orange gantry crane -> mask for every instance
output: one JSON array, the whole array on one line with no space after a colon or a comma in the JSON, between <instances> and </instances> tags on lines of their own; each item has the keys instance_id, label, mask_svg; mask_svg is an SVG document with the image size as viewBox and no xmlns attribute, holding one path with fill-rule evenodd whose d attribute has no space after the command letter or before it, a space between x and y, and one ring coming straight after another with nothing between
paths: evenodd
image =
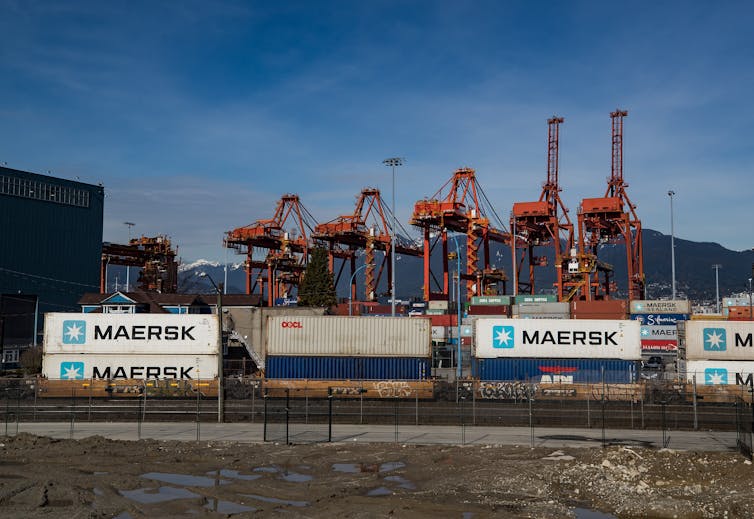
<instances>
[{"instance_id":1,"label":"orange gantry crane","mask_svg":"<svg viewBox=\"0 0 754 519\"><path fill-rule=\"evenodd\" d=\"M407 232L398 226L395 234L389 223L392 212L383 202L378 188L364 188L357 199L354 213L347 215L342 215L330 221L315 226L314 240L328 243L329 263L330 269L335 275L335 258L343 259L335 279L336 287L347 261L350 265L351 287L351 299L356 301L356 252L363 250L364 259L365 281L364 293L367 301L374 301L376 294L376 290L386 266L387 274L387 290L389 294L392 284L391 256L393 252L391 236L396 235L395 253L413 256L422 256L422 249L406 240ZM384 255L375 276L375 250L383 251Z\"/></svg>"},{"instance_id":2,"label":"orange gantry crane","mask_svg":"<svg viewBox=\"0 0 754 519\"><path fill-rule=\"evenodd\" d=\"M511 237L494 211L476 178L474 168L460 168L455 171L450 179L431 197L416 202L410 223L423 231L423 295L425 300L436 299L447 299L449 295L448 231L465 235L466 270L459 278L466 280L466 297L491 293L494 286L502 285L503 294L507 277L504 271L492 266L490 260L490 242L508 244ZM436 280L431 269L431 252L439 241L442 246L442 281ZM432 292L432 281L439 288L441 292ZM483 260L480 268L479 248L483 249ZM493 225L492 218L497 226Z\"/></svg>"},{"instance_id":3,"label":"orange gantry crane","mask_svg":"<svg viewBox=\"0 0 754 519\"><path fill-rule=\"evenodd\" d=\"M514 203L510 221L511 228L514 238L511 248L513 259L513 263L517 276L513 294L524 293L534 294L538 288L535 282L535 266L547 267L547 256L534 256L535 247L553 247L556 278L555 284L559 302L563 301L565 289L572 275L568 269L571 263L570 254L574 246L574 226L568 215L568 210L561 199L558 175L559 171L559 125L564 122L563 118L553 116L548 122L547 178L538 201ZM521 272L525 259L528 264L528 278L521 277Z\"/></svg>"},{"instance_id":4,"label":"orange gantry crane","mask_svg":"<svg viewBox=\"0 0 754 519\"><path fill-rule=\"evenodd\" d=\"M266 284L268 306L273 306L276 299L290 296L293 288L299 284L308 261L308 254L311 247L310 237L316 225L316 221L301 203L298 194L284 194L278 202L273 217L269 219L261 219L244 227L240 227L226 233L224 246L246 255L246 293L251 294L257 291L263 297ZM255 248L266 250L263 260L254 260L253 253ZM255 268L258 272L258 277L254 278Z\"/></svg>"},{"instance_id":5,"label":"orange gantry crane","mask_svg":"<svg viewBox=\"0 0 754 519\"><path fill-rule=\"evenodd\" d=\"M636 213L636 207L630 200L626 191L628 184L624 181L623 170L623 119L629 112L622 110L616 110L610 114L612 121L612 157L611 174L604 197L583 199L580 206L578 216L579 238L580 282L573 286L574 295L580 291L579 298L587 300L598 299L609 299L613 288L610 278L612 267L597 260L598 248L602 243L625 243L627 257L628 293L629 299L645 299L645 278L643 266L643 255L641 222Z\"/></svg>"},{"instance_id":6,"label":"orange gantry crane","mask_svg":"<svg viewBox=\"0 0 754 519\"><path fill-rule=\"evenodd\" d=\"M172 248L170 239L164 235L153 237L142 236L130 239L128 245L108 243L103 243L101 262L100 293L106 294L107 265L116 265L141 268L137 282L140 290L165 293L176 293L178 284L178 264L176 260L177 251Z\"/></svg>"}]
</instances>

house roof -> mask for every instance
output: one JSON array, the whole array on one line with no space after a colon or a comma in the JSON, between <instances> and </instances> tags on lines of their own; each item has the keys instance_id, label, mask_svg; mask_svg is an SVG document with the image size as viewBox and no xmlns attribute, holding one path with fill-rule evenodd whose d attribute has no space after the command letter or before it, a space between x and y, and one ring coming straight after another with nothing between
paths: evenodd
<instances>
[{"instance_id":1,"label":"house roof","mask_svg":"<svg viewBox=\"0 0 754 519\"><path fill-rule=\"evenodd\" d=\"M213 294L168 294L153 292L135 291L137 292L117 292L109 294L91 293L85 293L79 300L78 305L100 305L113 303L149 305L151 313L166 313L163 307L168 306L214 306L217 302L217 296ZM259 295L235 294L223 294L222 301L224 306L261 306L262 299Z\"/></svg>"}]
</instances>

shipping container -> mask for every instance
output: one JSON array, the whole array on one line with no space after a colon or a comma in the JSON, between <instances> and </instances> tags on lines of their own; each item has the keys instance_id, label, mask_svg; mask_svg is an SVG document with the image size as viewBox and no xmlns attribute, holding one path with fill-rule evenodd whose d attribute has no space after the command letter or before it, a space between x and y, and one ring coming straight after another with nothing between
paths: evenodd
<instances>
[{"instance_id":1,"label":"shipping container","mask_svg":"<svg viewBox=\"0 0 754 519\"><path fill-rule=\"evenodd\" d=\"M519 303L513 306L511 311L515 314L547 314L570 315L570 304L567 302L540 302L538 303Z\"/></svg>"},{"instance_id":2,"label":"shipping container","mask_svg":"<svg viewBox=\"0 0 754 519\"><path fill-rule=\"evenodd\" d=\"M638 361L613 359L553 359L531 358L491 358L487 359L477 359L474 363L476 377L483 381L519 381L535 383L543 383L566 384L571 383L594 384L603 382L611 384L623 384L636 382L639 365Z\"/></svg>"},{"instance_id":3,"label":"shipping container","mask_svg":"<svg viewBox=\"0 0 754 519\"><path fill-rule=\"evenodd\" d=\"M571 301L571 314L574 319L591 319L595 316L604 315L611 319L625 319L628 315L628 302L625 300L610 300L582 301Z\"/></svg>"},{"instance_id":4,"label":"shipping container","mask_svg":"<svg viewBox=\"0 0 754 519\"><path fill-rule=\"evenodd\" d=\"M517 314L513 313L512 318L517 319L570 319L570 314L541 314L537 313L533 314Z\"/></svg>"},{"instance_id":5,"label":"shipping container","mask_svg":"<svg viewBox=\"0 0 754 519\"><path fill-rule=\"evenodd\" d=\"M509 316L511 307L507 305L470 305L468 309L468 315L492 315Z\"/></svg>"},{"instance_id":6,"label":"shipping container","mask_svg":"<svg viewBox=\"0 0 754 519\"><path fill-rule=\"evenodd\" d=\"M747 296L741 296L739 297L732 297L722 298L722 305L724 309L731 306L745 306L750 304L750 298Z\"/></svg>"},{"instance_id":7,"label":"shipping container","mask_svg":"<svg viewBox=\"0 0 754 519\"><path fill-rule=\"evenodd\" d=\"M731 306L727 308L728 313L727 318L731 321L751 321L752 307L748 306Z\"/></svg>"},{"instance_id":8,"label":"shipping container","mask_svg":"<svg viewBox=\"0 0 754 519\"><path fill-rule=\"evenodd\" d=\"M511 296L507 295L496 295L494 296L472 296L470 304L475 306L480 305L511 305Z\"/></svg>"},{"instance_id":9,"label":"shipping container","mask_svg":"<svg viewBox=\"0 0 754 519\"><path fill-rule=\"evenodd\" d=\"M103 314L47 313L45 319L43 353L139 354L173 354L178 355L217 354L219 344L217 315L183 314Z\"/></svg>"},{"instance_id":10,"label":"shipping container","mask_svg":"<svg viewBox=\"0 0 754 519\"><path fill-rule=\"evenodd\" d=\"M687 360L717 360L740 361L754 361L754 346L753 342L754 322L733 322L727 321L723 322L687 321L685 325L685 351Z\"/></svg>"},{"instance_id":11,"label":"shipping container","mask_svg":"<svg viewBox=\"0 0 754 519\"><path fill-rule=\"evenodd\" d=\"M430 377L430 358L398 357L355 357L333 356L268 356L266 363L267 368L266 373L267 378L276 379L352 380L422 380Z\"/></svg>"},{"instance_id":12,"label":"shipping container","mask_svg":"<svg viewBox=\"0 0 754 519\"><path fill-rule=\"evenodd\" d=\"M680 322L689 320L690 314L632 314L629 319L638 321L645 326L675 326Z\"/></svg>"},{"instance_id":13,"label":"shipping container","mask_svg":"<svg viewBox=\"0 0 754 519\"><path fill-rule=\"evenodd\" d=\"M631 360L641 359L640 328L639 322L626 320L571 320L479 319L475 322L476 358L516 357L549 358L607 358Z\"/></svg>"},{"instance_id":14,"label":"shipping container","mask_svg":"<svg viewBox=\"0 0 754 519\"><path fill-rule=\"evenodd\" d=\"M557 295L553 294L545 294L533 295L516 295L513 299L515 304L528 303L558 302Z\"/></svg>"},{"instance_id":15,"label":"shipping container","mask_svg":"<svg viewBox=\"0 0 754 519\"><path fill-rule=\"evenodd\" d=\"M433 340L444 340L446 336L446 327L444 326L432 326L431 329L431 336Z\"/></svg>"},{"instance_id":16,"label":"shipping container","mask_svg":"<svg viewBox=\"0 0 754 519\"><path fill-rule=\"evenodd\" d=\"M432 310L447 310L449 306L449 302L446 300L432 300L428 302L428 308Z\"/></svg>"},{"instance_id":17,"label":"shipping container","mask_svg":"<svg viewBox=\"0 0 754 519\"><path fill-rule=\"evenodd\" d=\"M58 354L48 353L43 356L42 374L49 379L73 380L94 378L101 379L144 379L148 378L171 379L215 379L218 373L218 355L156 355L141 354L137 355L121 355L82 353L78 354L62 353Z\"/></svg>"},{"instance_id":18,"label":"shipping container","mask_svg":"<svg viewBox=\"0 0 754 519\"><path fill-rule=\"evenodd\" d=\"M429 315L425 316L430 319L432 326L443 326L447 327L452 326L457 326L458 321L457 314L451 314Z\"/></svg>"},{"instance_id":19,"label":"shipping container","mask_svg":"<svg viewBox=\"0 0 754 519\"><path fill-rule=\"evenodd\" d=\"M700 360L688 360L685 364L685 375L687 381L692 382L695 376L697 385L737 385L750 386L754 370L754 361L722 361Z\"/></svg>"},{"instance_id":20,"label":"shipping container","mask_svg":"<svg viewBox=\"0 0 754 519\"><path fill-rule=\"evenodd\" d=\"M676 326L641 326L641 341L642 351L645 353L655 352L664 353L676 351L678 346L678 335Z\"/></svg>"},{"instance_id":21,"label":"shipping container","mask_svg":"<svg viewBox=\"0 0 754 519\"><path fill-rule=\"evenodd\" d=\"M294 356L363 356L386 357L429 357L431 353L431 321L425 317L403 318L382 317L296 316L268 317L266 352L271 356L289 355Z\"/></svg>"},{"instance_id":22,"label":"shipping container","mask_svg":"<svg viewBox=\"0 0 754 519\"><path fill-rule=\"evenodd\" d=\"M688 300L632 300L630 303L630 314L691 314L691 302Z\"/></svg>"}]
</instances>

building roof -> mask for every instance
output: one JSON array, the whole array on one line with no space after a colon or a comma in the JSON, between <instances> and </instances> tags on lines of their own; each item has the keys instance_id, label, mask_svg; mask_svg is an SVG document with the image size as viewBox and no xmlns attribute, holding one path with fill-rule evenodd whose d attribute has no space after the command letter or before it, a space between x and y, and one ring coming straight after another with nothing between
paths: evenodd
<instances>
[{"instance_id":1,"label":"building roof","mask_svg":"<svg viewBox=\"0 0 754 519\"><path fill-rule=\"evenodd\" d=\"M137 291L133 292L116 292L107 294L93 293L85 293L78 302L79 305L101 305L116 302L123 304L132 303L142 305L149 305L151 313L166 313L163 307L168 306L214 306L217 302L217 296L213 294L168 294L153 292ZM223 306L261 306L261 297L257 295L237 294L223 294L222 298Z\"/></svg>"}]
</instances>

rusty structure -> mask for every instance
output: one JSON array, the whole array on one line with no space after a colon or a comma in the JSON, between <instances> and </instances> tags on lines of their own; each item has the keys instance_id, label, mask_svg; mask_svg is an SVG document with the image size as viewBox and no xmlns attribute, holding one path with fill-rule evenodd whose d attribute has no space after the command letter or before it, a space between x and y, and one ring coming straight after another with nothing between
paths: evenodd
<instances>
[{"instance_id":1,"label":"rusty structure","mask_svg":"<svg viewBox=\"0 0 754 519\"><path fill-rule=\"evenodd\" d=\"M395 234L389 222L393 211L384 203L377 188L364 188L357 198L353 213L339 216L327 222L316 225L313 239L327 244L330 271L334 274L336 287L346 266L350 265L351 299L357 300L355 274L357 270L356 262L359 251L363 251L365 276L364 293L367 301L374 301L376 297L376 289L385 271L387 272L387 292L391 290L393 277L391 255L395 253L419 257L423 254L422 250L405 238L408 233L398 225ZM377 269L375 251L380 251L384 254ZM337 272L335 263L338 259L342 260ZM396 236L394 251L391 236Z\"/></svg>"},{"instance_id":2,"label":"rusty structure","mask_svg":"<svg viewBox=\"0 0 754 519\"><path fill-rule=\"evenodd\" d=\"M141 268L137 282L140 290L164 293L176 293L178 285L178 264L176 260L177 251L173 249L169 237L162 235L154 237L147 237L143 236L131 239L127 245L120 244L104 243L102 248L100 278L100 293L106 293L107 265L115 265Z\"/></svg>"},{"instance_id":3,"label":"rusty structure","mask_svg":"<svg viewBox=\"0 0 754 519\"><path fill-rule=\"evenodd\" d=\"M578 249L579 259L580 281L573 286L573 294L584 300L609 299L616 286L610 279L612 267L601 262L597 258L599 246L606 243L624 243L626 249L628 286L628 299L645 299L645 277L644 273L641 222L636 213L636 206L630 201L626 189L629 185L624 181L623 168L623 119L629 114L625 110L616 110L610 114L612 122L612 155L611 174L605 195L600 198L587 198L582 200L578 214L579 245Z\"/></svg>"},{"instance_id":4,"label":"rusty structure","mask_svg":"<svg viewBox=\"0 0 754 519\"><path fill-rule=\"evenodd\" d=\"M448 231L465 235L466 268L459 278L466 280L466 297L491 293L502 285L501 293L505 293L506 274L503 270L493 267L490 260L490 241L508 245L511 237L497 216L477 180L474 168L461 168L456 170L448 181L431 197L416 202L410 224L419 228L423 234L423 296L425 300L449 298L450 288L448 253ZM439 242L442 248L442 279L437 279L431 269L431 253ZM481 266L479 255L482 251ZM433 291L432 287L436 287L440 290Z\"/></svg>"},{"instance_id":5,"label":"rusty structure","mask_svg":"<svg viewBox=\"0 0 754 519\"><path fill-rule=\"evenodd\" d=\"M251 224L227 232L224 241L224 246L245 255L246 294L264 294L266 288L267 306L273 306L276 299L291 296L293 290L301 281L308 259L310 249L312 245L311 236L317 223L295 194L284 194L278 202L273 217L268 219L261 219ZM263 256L260 260L254 258L254 249L259 250Z\"/></svg>"},{"instance_id":6,"label":"rusty structure","mask_svg":"<svg viewBox=\"0 0 754 519\"><path fill-rule=\"evenodd\" d=\"M511 247L513 265L517 274L514 294L522 293L535 294L538 289L535 279L535 268L547 266L547 256L534 256L537 247L552 247L554 252L555 284L558 301L568 300L564 296L573 275L568 268L571 263L571 251L574 247L574 226L568 215L568 211L560 196L561 188L559 184L559 125L564 122L563 118L554 116L548 120L547 179L543 184L539 200L534 202L520 202L514 203L510 219L511 230L514 236ZM521 276L524 262L528 263L528 277Z\"/></svg>"}]
</instances>

